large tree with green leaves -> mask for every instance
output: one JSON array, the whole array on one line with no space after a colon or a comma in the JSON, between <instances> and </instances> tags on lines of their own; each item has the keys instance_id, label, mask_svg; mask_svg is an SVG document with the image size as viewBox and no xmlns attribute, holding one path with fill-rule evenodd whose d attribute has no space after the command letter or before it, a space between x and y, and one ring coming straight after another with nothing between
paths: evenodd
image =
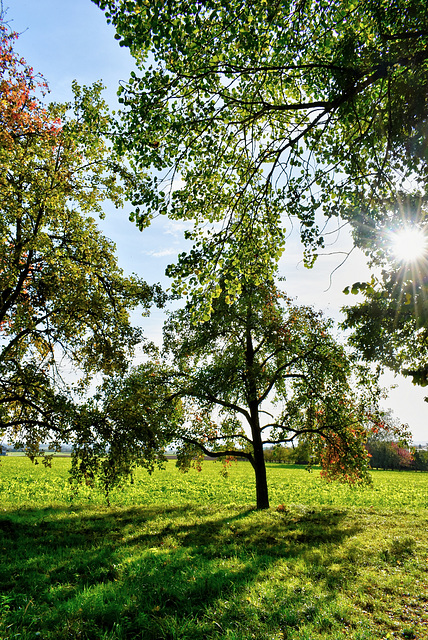
<instances>
[{"instance_id":1,"label":"large tree with green leaves","mask_svg":"<svg viewBox=\"0 0 428 640\"><path fill-rule=\"evenodd\" d=\"M362 371L331 334L331 323L311 308L295 306L290 299L280 293L271 281L258 284L242 283L241 292L232 305L224 292L214 299L211 317L201 324L194 324L192 304L171 314L164 331L164 350L172 365L168 377L172 397L183 399L186 419L174 436L179 445L178 462L184 468L193 461L197 463L206 455L224 460L231 457L245 458L251 462L255 472L257 508L267 508L269 503L263 447L304 440L321 461L325 477L354 483L367 481L368 456L364 445L369 433L384 428L384 420L378 405L381 394L374 379L366 369Z\"/></svg>"},{"instance_id":2,"label":"large tree with green leaves","mask_svg":"<svg viewBox=\"0 0 428 640\"><path fill-rule=\"evenodd\" d=\"M102 215L103 200L108 199L120 206L128 172L105 140L111 126L111 120L101 96L101 84L86 89L74 86L74 104L43 104L37 88L46 89L46 85L14 51L15 35L0 23L0 63L1 79L0 119L2 126L0 141L0 430L12 439L24 441L29 452L37 451L40 440L51 437L61 438L72 403L62 376L62 364L66 363L85 378L98 371L111 372L123 366L142 334L130 325L129 311L139 306L146 313L153 298L153 289L137 276L125 277L116 260L114 244L101 234L92 215Z\"/></svg>"},{"instance_id":3,"label":"large tree with green leaves","mask_svg":"<svg viewBox=\"0 0 428 640\"><path fill-rule=\"evenodd\" d=\"M194 243L191 253L182 255L170 274L176 276L174 287L181 292L191 289L204 298L207 312L217 290L225 246L236 249L234 268L224 285L233 297L239 290L240 275L247 272L246 256L253 253L253 239L263 230L266 245L258 248L266 258L266 277L277 268L268 261L282 251L284 217L297 218L307 248L308 265L323 243L322 232L317 225L320 216L348 220L357 228L371 221L373 208L405 187L425 193L428 174L426 134L428 63L428 10L423 0L303 0L282 0L278 2L231 0L183 0L143 2L136 0L95 0L116 28L119 41L133 53L139 69L121 90L124 112L118 147L132 151L134 162L154 170L144 189L132 191L136 222L142 229L155 214L166 213L175 219L193 220L188 236Z\"/></svg>"}]
</instances>

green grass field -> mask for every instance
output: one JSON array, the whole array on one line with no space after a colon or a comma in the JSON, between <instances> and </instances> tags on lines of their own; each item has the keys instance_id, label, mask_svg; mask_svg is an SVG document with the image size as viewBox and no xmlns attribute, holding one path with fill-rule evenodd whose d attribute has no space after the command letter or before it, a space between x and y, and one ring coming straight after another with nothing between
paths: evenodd
<instances>
[{"instance_id":1,"label":"green grass field","mask_svg":"<svg viewBox=\"0 0 428 640\"><path fill-rule=\"evenodd\" d=\"M234 465L227 480L220 477L218 464L206 463L201 473L180 474L172 461L149 477L145 472L137 473L133 483L111 495L111 508L107 508L102 493L85 488L74 496L68 482L69 459L55 459L52 469L32 465L27 459L5 457L0 464L0 639L140 639L155 640L250 639L313 640L347 638L354 640L403 638L428 639L428 473L373 472L373 489L354 489L320 480L319 472L277 465L267 467L272 509L258 513L254 508L254 477L247 462Z\"/></svg>"}]
</instances>

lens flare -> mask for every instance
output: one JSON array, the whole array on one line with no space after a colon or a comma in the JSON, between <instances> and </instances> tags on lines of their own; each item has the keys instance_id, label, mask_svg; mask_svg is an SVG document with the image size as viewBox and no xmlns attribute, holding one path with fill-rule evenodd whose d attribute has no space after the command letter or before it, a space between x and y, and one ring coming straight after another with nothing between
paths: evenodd
<instances>
[{"instance_id":1,"label":"lens flare","mask_svg":"<svg viewBox=\"0 0 428 640\"><path fill-rule=\"evenodd\" d=\"M392 236L392 251L396 259L397 259L403 262L414 262L425 256L428 252L428 244L426 235L419 228L408 228L395 232Z\"/></svg>"}]
</instances>

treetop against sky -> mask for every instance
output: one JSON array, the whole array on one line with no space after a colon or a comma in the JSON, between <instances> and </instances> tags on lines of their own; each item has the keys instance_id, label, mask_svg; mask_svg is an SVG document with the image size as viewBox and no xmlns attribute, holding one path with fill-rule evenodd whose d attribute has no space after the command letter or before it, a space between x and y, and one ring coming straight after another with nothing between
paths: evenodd
<instances>
[{"instance_id":1,"label":"treetop against sky","mask_svg":"<svg viewBox=\"0 0 428 640\"><path fill-rule=\"evenodd\" d=\"M72 80L76 78L81 83L89 84L101 78L107 87L106 96L110 104L117 106L115 94L119 82L127 80L134 65L126 48L120 48L114 38L114 29L106 24L104 14L88 0L77 0L72 3L43 0L36 5L28 0L16 0L6 15L13 29L21 33L17 49L33 67L47 78L51 92L48 99L61 101L70 97ZM280 274L286 277L285 287L289 295L297 295L299 304L312 304L338 319L338 309L349 301L342 293L343 289L357 280L364 280L368 274L364 259L354 250L343 266L331 275L353 245L346 231L337 231L328 236L327 245L313 270L308 271L301 265L302 251L297 238L298 232L288 222L286 230L286 248L280 263ZM165 284L164 269L183 248L182 234L184 223L158 219L141 234L126 220L129 209L125 206L125 212L108 210L106 220L102 224L103 231L116 242L119 254L119 262L126 272L136 272L150 282L161 279ZM389 402L401 420L409 422L417 441L426 439L425 421L424 390L413 388L410 382L400 383L401 393L396 391ZM147 334L159 340L159 327L161 323L161 312L156 311L150 319L144 319L142 324Z\"/></svg>"}]
</instances>

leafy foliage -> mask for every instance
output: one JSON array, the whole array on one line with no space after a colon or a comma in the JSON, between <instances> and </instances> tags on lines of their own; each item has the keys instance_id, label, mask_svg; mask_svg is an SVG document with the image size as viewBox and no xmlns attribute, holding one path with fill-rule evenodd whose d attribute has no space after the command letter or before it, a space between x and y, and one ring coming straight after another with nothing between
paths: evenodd
<instances>
[{"instance_id":1,"label":"leafy foliage","mask_svg":"<svg viewBox=\"0 0 428 640\"><path fill-rule=\"evenodd\" d=\"M423 450L419 448L415 448L413 451L413 465L416 470L421 471L428 471L428 450Z\"/></svg>"},{"instance_id":2,"label":"leafy foliage","mask_svg":"<svg viewBox=\"0 0 428 640\"><path fill-rule=\"evenodd\" d=\"M55 135L60 129L60 121L51 118L48 111L41 103L35 94L36 88L44 95L48 92L48 85L41 75L36 76L33 70L14 50L13 46L18 36L15 32L10 32L3 22L4 15L0 13L0 90L2 99L0 103L1 147L11 147L17 137L36 135Z\"/></svg>"},{"instance_id":3,"label":"leafy foliage","mask_svg":"<svg viewBox=\"0 0 428 640\"><path fill-rule=\"evenodd\" d=\"M307 250L306 261L310 265L323 242L320 216L349 220L357 229L371 220L377 204L396 197L401 189L424 192L427 183L426 88L428 77L428 15L425 1L321 0L302 2L283 0L274 4L261 0L249 3L238 0L178 0L143 3L136 0L94 0L115 26L120 43L130 49L140 69L120 91L124 109L118 148L130 150L136 163L154 170L144 189L132 192L136 223L143 228L158 213L194 223L188 233L195 247L171 269L177 291L184 293L190 289L205 298L203 314L209 314L217 289L222 258L230 247L235 252L228 279L222 283L233 296L240 293L240 275L252 270L255 254L265 265L263 274L268 277L275 271L275 260L283 249L284 216L297 218Z\"/></svg>"},{"instance_id":4,"label":"leafy foliage","mask_svg":"<svg viewBox=\"0 0 428 640\"><path fill-rule=\"evenodd\" d=\"M97 84L90 88L74 87L74 104L43 104L36 94L38 83L46 90L46 85L13 50L15 36L0 22L0 63L1 79L0 120L2 124L0 152L0 430L13 439L25 441L29 454L36 452L41 439L53 434L59 439L64 432L72 406L70 395L61 377L61 363L66 362L78 368L84 378L97 371L113 372L121 367L141 337L140 331L130 327L129 310L138 306L147 314L155 290L137 276L125 277L116 260L114 244L100 233L91 214L102 214L102 202L107 198L120 206L129 172L108 145L105 137L111 125L110 117L101 96L102 85Z\"/></svg>"},{"instance_id":5,"label":"leafy foliage","mask_svg":"<svg viewBox=\"0 0 428 640\"><path fill-rule=\"evenodd\" d=\"M206 320L223 286L232 301L241 294L241 277L272 277L285 244L284 228L287 217L298 224L306 247L305 262L310 267L323 244L324 221L331 219L352 224L356 244L376 258L381 248L375 234L392 223L397 226L414 215L410 199L426 205L427 151L428 10L422 0L361 0L257 1L249 3L238 0L178 0L143 3L133 0L94 0L116 27L118 41L130 49L140 69L120 91L124 109L118 148L132 151L136 164L154 169L143 190L131 192L137 226L144 227L159 212L186 221L193 248L168 269L176 292L193 297L195 318ZM388 269L376 283L355 283L353 290L365 289L368 303L348 313L348 325L356 328L354 339L365 355L412 376L416 384L427 384L425 265L419 271Z\"/></svg>"},{"instance_id":6,"label":"leafy foliage","mask_svg":"<svg viewBox=\"0 0 428 640\"><path fill-rule=\"evenodd\" d=\"M167 384L168 377L164 368L158 363L153 362L141 365L124 376L107 377L94 398L79 408L76 416L77 428L73 429L72 440L73 444L71 478L76 487L84 481L91 486L98 484L102 487L108 500L112 488L120 484L131 475L137 466L146 468L150 474L156 466L161 466L165 460L165 448L174 439L183 419L182 406L180 400L170 401L171 392Z\"/></svg>"}]
</instances>

